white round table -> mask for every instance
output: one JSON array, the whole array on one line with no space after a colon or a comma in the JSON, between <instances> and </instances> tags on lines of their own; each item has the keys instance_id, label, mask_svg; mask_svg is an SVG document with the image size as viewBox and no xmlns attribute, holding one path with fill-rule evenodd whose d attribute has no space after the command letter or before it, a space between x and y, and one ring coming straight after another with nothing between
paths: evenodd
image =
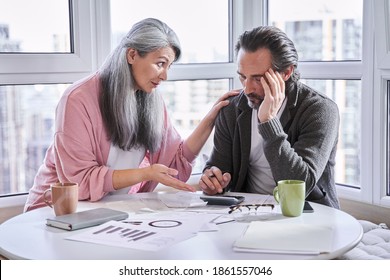
<instances>
[{"instance_id":1,"label":"white round table","mask_svg":"<svg viewBox=\"0 0 390 280\"><path fill-rule=\"evenodd\" d=\"M134 259L140 260L151 259L182 260L195 259L199 260L248 259L265 259L269 260L278 259L333 259L340 256L354 247L360 242L363 232L360 223L354 218L345 212L315 203L311 203L314 209L314 213L304 213L299 217L292 218L282 217L282 222L332 226L334 230L334 235L331 252L317 255L288 254L251 253L235 252L232 247L233 243L243 234L249 223L233 222L218 225L219 230L212 232L199 232L196 236L159 251L146 251L89 243L72 241L65 238L76 233L46 226L46 218L54 216L52 208L46 207L27 212L10 219L0 225L0 254L10 259L35 259L42 260L53 259L57 260L86 259L90 260L99 259L127 260ZM112 195L97 203L83 202L79 203L78 211L106 205L112 205L113 201L122 201L130 203L138 196L124 195ZM156 197L157 193L144 193L141 197ZM243 194L249 198L253 198L255 194ZM82 229L78 232L89 229Z\"/></svg>"}]
</instances>

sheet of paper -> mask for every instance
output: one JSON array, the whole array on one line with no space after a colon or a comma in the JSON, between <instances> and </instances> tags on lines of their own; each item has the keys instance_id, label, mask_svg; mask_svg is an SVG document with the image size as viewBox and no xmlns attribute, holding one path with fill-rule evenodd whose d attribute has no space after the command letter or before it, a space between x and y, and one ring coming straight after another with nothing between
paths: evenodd
<instances>
[{"instance_id":1,"label":"sheet of paper","mask_svg":"<svg viewBox=\"0 0 390 280\"><path fill-rule=\"evenodd\" d=\"M206 224L215 219L214 215L196 213L176 212L167 214L137 215L133 216L128 219L119 222L113 221L108 222L97 227L92 228L88 231L81 232L68 237L66 239L77 241L93 243L120 247L150 251L154 251L162 249L195 236L200 231L207 231L216 230L209 227L204 228Z\"/></svg>"},{"instance_id":2,"label":"sheet of paper","mask_svg":"<svg viewBox=\"0 0 390 280\"><path fill-rule=\"evenodd\" d=\"M120 247L151 251L155 251L169 246L192 237L196 235L196 233L189 231L184 231L178 230L174 236L172 233L172 228L181 227L180 223L177 221L151 221L152 223L142 225L136 224L127 224L122 222L110 221L92 230L69 237L67 239L78 241L93 243Z\"/></svg>"},{"instance_id":3,"label":"sheet of paper","mask_svg":"<svg viewBox=\"0 0 390 280\"><path fill-rule=\"evenodd\" d=\"M128 199L121 201L96 202L93 203L102 207L106 207L130 213L149 212L171 211L170 209L156 197L154 198L147 198L140 196L136 194L132 194Z\"/></svg>"},{"instance_id":4,"label":"sheet of paper","mask_svg":"<svg viewBox=\"0 0 390 280\"><path fill-rule=\"evenodd\" d=\"M246 196L246 198L243 204L272 204L277 205L277 203L272 195L253 195L255 196L250 195L248 196Z\"/></svg>"},{"instance_id":5,"label":"sheet of paper","mask_svg":"<svg viewBox=\"0 0 390 280\"><path fill-rule=\"evenodd\" d=\"M187 192L178 192L176 193L163 193L158 195L158 197L167 207L174 208L181 208L196 207L205 206L208 204L202 200L201 200L199 195Z\"/></svg>"},{"instance_id":6,"label":"sheet of paper","mask_svg":"<svg viewBox=\"0 0 390 280\"><path fill-rule=\"evenodd\" d=\"M328 252L330 252L332 248L333 231L331 227L326 226L288 223L266 222L256 221L250 223L244 234L234 243L234 251L264 252L275 253L310 254L318 254Z\"/></svg>"}]
</instances>

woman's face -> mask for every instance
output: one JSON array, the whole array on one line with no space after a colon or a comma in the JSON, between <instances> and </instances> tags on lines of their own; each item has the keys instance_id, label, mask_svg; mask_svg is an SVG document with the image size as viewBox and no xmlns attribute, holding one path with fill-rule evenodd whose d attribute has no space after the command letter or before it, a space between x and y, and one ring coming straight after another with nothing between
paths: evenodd
<instances>
[{"instance_id":1,"label":"woman's face","mask_svg":"<svg viewBox=\"0 0 390 280\"><path fill-rule=\"evenodd\" d=\"M149 53L143 57L139 55L137 50L129 48L127 52L127 60L130 65L131 63L133 76L136 84L136 88L145 92L149 93L159 85L161 81L167 79L167 72L175 58L175 53L171 47L165 47Z\"/></svg>"}]
</instances>

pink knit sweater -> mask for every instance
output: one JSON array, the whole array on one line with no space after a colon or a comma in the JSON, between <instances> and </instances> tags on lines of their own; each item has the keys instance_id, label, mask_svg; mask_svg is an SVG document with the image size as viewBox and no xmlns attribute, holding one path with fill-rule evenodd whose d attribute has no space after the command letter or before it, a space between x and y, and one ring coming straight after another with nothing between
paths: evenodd
<instances>
[{"instance_id":1,"label":"pink knit sweater","mask_svg":"<svg viewBox=\"0 0 390 280\"><path fill-rule=\"evenodd\" d=\"M66 90L59 103L56 112L56 130L53 144L48 149L43 163L36 176L25 206L25 212L46 205L41 194L55 182L77 182L79 186L79 200L97 201L104 197L107 193L114 190L112 180L113 170L106 166L111 142L108 139L100 111L99 103L100 87L99 77L97 73L75 83ZM196 156L188 148L186 144L171 124L166 109L164 114L166 132L160 150L152 155L147 154L145 160L151 164L158 163L177 169L179 173L178 178L184 182L188 179L192 170L192 163ZM150 181L133 186L130 191L132 193L153 191L158 182Z\"/></svg>"}]
</instances>

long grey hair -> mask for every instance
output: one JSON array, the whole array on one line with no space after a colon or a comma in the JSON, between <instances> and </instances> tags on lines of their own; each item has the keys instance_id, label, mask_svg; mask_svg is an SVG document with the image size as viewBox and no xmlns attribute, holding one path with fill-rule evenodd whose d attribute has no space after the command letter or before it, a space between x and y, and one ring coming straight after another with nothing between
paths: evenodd
<instances>
[{"instance_id":1,"label":"long grey hair","mask_svg":"<svg viewBox=\"0 0 390 280\"><path fill-rule=\"evenodd\" d=\"M289 39L285 33L276 27L272 26L260 26L244 33L240 36L235 48L236 55L241 48L249 52L254 52L261 48L269 49L272 55L272 64L273 70L280 72L286 70L289 66L293 65L293 72L290 78L286 82L286 92L290 91L294 86L294 85L300 78L300 74L297 68L298 66L298 54L293 42Z\"/></svg>"},{"instance_id":2,"label":"long grey hair","mask_svg":"<svg viewBox=\"0 0 390 280\"><path fill-rule=\"evenodd\" d=\"M175 61L179 59L181 52L180 44L177 36L173 30L164 23L156 19L149 18L136 23L118 45L112 52L100 69L100 73L102 88L100 107L104 122L110 138L113 144L124 150L143 147L153 153L159 149L161 144L164 132L164 107L162 97L157 93L146 93L140 90L136 90L131 66L127 61L127 50L131 48L135 49L142 58L149 53L165 47L171 47L175 53Z\"/></svg>"}]
</instances>

